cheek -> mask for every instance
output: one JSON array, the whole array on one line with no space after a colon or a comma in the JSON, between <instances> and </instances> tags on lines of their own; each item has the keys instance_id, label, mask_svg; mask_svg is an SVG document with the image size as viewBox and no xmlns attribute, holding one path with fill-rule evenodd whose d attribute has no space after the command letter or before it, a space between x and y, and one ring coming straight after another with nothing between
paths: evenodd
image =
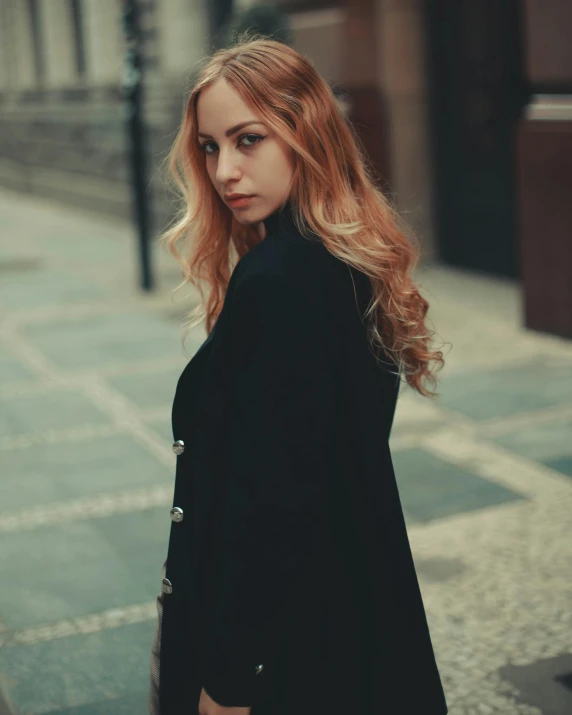
<instances>
[{"instance_id":1,"label":"cheek","mask_svg":"<svg viewBox=\"0 0 572 715\"><path fill-rule=\"evenodd\" d=\"M268 180L273 184L281 184L292 172L291 160L279 147L273 147L273 150L264 156L264 170L268 177Z\"/></svg>"},{"instance_id":2,"label":"cheek","mask_svg":"<svg viewBox=\"0 0 572 715\"><path fill-rule=\"evenodd\" d=\"M205 165L206 167L207 173L212 183L215 184L215 177L216 171L215 166L212 161L207 160Z\"/></svg>"},{"instance_id":3,"label":"cheek","mask_svg":"<svg viewBox=\"0 0 572 715\"><path fill-rule=\"evenodd\" d=\"M289 151L287 154L284 150L279 149L276 153L274 165L279 168L281 176L285 177L291 173L293 169L293 163L292 158Z\"/></svg>"}]
</instances>

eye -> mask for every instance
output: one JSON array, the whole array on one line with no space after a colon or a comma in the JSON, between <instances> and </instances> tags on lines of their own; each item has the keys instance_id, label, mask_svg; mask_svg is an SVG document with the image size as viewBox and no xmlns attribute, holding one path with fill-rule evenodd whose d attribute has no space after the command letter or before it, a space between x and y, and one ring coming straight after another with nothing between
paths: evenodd
<instances>
[{"instance_id":1,"label":"eye","mask_svg":"<svg viewBox=\"0 0 572 715\"><path fill-rule=\"evenodd\" d=\"M239 137L238 141L240 142L241 139L253 140L253 143L249 144L244 144L245 148L248 148L253 146L257 143L267 138L256 134L244 134ZM214 143L216 147L216 143L210 141L199 144L199 149L208 155L213 154L215 150L211 151L207 151L207 147Z\"/></svg>"}]
</instances>

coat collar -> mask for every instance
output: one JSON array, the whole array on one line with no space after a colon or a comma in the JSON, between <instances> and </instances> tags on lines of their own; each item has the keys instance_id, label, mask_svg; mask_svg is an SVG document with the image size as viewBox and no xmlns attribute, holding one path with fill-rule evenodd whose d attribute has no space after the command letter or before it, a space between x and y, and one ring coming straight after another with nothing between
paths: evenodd
<instances>
[{"instance_id":1,"label":"coat collar","mask_svg":"<svg viewBox=\"0 0 572 715\"><path fill-rule=\"evenodd\" d=\"M307 240L298 229L295 223L294 218L293 205L290 198L285 204L280 206L273 212L263 219L263 223L267 231L267 237L275 236L276 237L285 237L294 239L301 238ZM310 229L305 222L305 232L311 241L316 242L320 240Z\"/></svg>"},{"instance_id":2,"label":"coat collar","mask_svg":"<svg viewBox=\"0 0 572 715\"><path fill-rule=\"evenodd\" d=\"M267 231L267 235L299 233L294 222L292 203L290 199L284 204L280 206L262 221Z\"/></svg>"}]
</instances>

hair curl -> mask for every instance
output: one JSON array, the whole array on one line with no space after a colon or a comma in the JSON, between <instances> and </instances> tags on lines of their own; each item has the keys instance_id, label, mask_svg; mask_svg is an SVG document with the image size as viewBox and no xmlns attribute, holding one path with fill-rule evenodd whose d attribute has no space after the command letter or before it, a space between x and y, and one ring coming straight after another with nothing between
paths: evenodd
<instances>
[{"instance_id":1,"label":"hair curl","mask_svg":"<svg viewBox=\"0 0 572 715\"><path fill-rule=\"evenodd\" d=\"M429 304L420 294L410 274L419 259L419 251L406 236L406 229L401 227L399 215L377 185L360 140L337 103L333 91L307 58L285 43L247 33L240 35L235 45L219 50L199 63L177 136L167 157L168 169L182 202L178 216L160 237L183 267L183 285L189 281L198 289L202 301L190 314L189 329L206 319L206 327L209 334L220 312L232 270L237 261L262 239L256 225L241 225L216 192L206 170L204 156L198 147L196 104L201 91L222 77L294 151L296 162L290 197L297 226L306 222L311 230L320 237L328 251L371 278L372 296L367 312L369 345L382 350L396 366L402 379L423 396L437 397L422 384L425 379L436 386L435 370L443 367L443 352L430 349L434 331L426 329L425 320ZM206 299L201 282L209 287ZM431 370L430 362L439 363ZM181 242L187 247L179 251Z\"/></svg>"}]
</instances>

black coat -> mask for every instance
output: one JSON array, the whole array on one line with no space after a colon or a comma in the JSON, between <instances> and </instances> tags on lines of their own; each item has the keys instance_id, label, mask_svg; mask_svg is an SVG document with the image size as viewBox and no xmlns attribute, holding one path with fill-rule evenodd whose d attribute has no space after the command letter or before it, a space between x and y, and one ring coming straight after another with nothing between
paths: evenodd
<instances>
[{"instance_id":1,"label":"black coat","mask_svg":"<svg viewBox=\"0 0 572 715\"><path fill-rule=\"evenodd\" d=\"M370 350L362 317L370 296L368 278L330 254L315 235L309 241L295 229L289 204L266 219L267 237L240 260L232 274L221 313L213 330L180 376L173 405L173 436L185 444L177 464L161 633L160 684L161 715L195 715L202 686L215 701L226 706L252 706L252 715L444 715L448 712L435 659L402 512L388 444L399 384L393 365L379 366Z\"/></svg>"}]
</instances>

